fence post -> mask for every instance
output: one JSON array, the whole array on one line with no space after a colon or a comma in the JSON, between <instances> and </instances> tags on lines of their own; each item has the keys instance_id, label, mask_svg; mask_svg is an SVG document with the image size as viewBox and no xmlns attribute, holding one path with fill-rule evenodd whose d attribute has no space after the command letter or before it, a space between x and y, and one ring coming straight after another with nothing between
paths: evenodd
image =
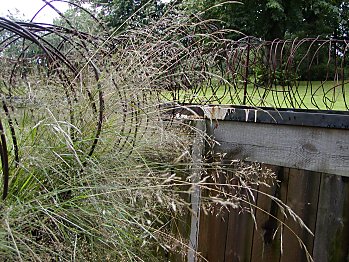
<instances>
[{"instance_id":1,"label":"fence post","mask_svg":"<svg viewBox=\"0 0 349 262\"><path fill-rule=\"evenodd\" d=\"M195 123L195 133L192 150L192 174L189 181L193 184L192 188L191 197L191 207L192 213L191 218L190 235L188 249L188 262L197 262L197 256L199 237L200 215L201 189L199 185L195 185L201 180L203 169L203 162L205 146L205 140L204 136L206 132L206 120L196 120Z\"/></svg>"}]
</instances>

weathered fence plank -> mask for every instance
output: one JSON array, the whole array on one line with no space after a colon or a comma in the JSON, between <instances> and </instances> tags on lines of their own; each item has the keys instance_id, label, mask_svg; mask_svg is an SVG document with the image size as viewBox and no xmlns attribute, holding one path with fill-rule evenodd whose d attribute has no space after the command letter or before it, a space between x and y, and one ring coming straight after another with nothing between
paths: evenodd
<instances>
[{"instance_id":1,"label":"weathered fence plank","mask_svg":"<svg viewBox=\"0 0 349 262\"><path fill-rule=\"evenodd\" d=\"M277 179L281 182L279 185L275 184L268 187L264 185L260 185L259 188L260 193L257 196L257 203L256 216L257 228L255 229L252 250L251 262L261 262L280 261L280 256L281 245L280 236L281 232L280 227L280 223L274 218L272 216L282 220L280 210L277 205L268 195L276 197L282 201L286 202L288 175L288 168L284 168L268 165L267 167L274 171L277 175Z\"/></svg>"},{"instance_id":2,"label":"weathered fence plank","mask_svg":"<svg viewBox=\"0 0 349 262\"><path fill-rule=\"evenodd\" d=\"M333 175L328 175L324 174L322 178L320 192L315 236L314 247L314 261L329 262L338 262L349 261L349 183L349 179Z\"/></svg>"},{"instance_id":3,"label":"weathered fence plank","mask_svg":"<svg viewBox=\"0 0 349 262\"><path fill-rule=\"evenodd\" d=\"M345 176L349 176L349 132L346 130L305 127L278 125L255 123L248 123L229 121L218 121L212 135L219 143L214 150L221 152L228 153L231 159L240 159L299 169L340 175Z\"/></svg>"},{"instance_id":4,"label":"weathered fence plank","mask_svg":"<svg viewBox=\"0 0 349 262\"><path fill-rule=\"evenodd\" d=\"M229 217L229 213L226 208L219 204L215 204L210 210L201 209L200 217L199 234L199 242L198 251L200 255L199 261L205 261L205 259L208 261L217 262L224 261L226 245L227 227L227 222ZM218 183L222 184L226 182L226 176L220 173L217 177L214 176L218 174L212 174L212 180L211 182L215 181ZM209 194L212 196L217 193L209 192L207 190L203 190L202 194L202 198L205 198Z\"/></svg>"},{"instance_id":5,"label":"weathered fence plank","mask_svg":"<svg viewBox=\"0 0 349 262\"><path fill-rule=\"evenodd\" d=\"M225 261L234 261L238 262L249 261L251 256L251 249L253 238L254 222L250 212L245 211L241 213L237 209L230 208L229 216L227 222L227 235L225 253ZM255 208L250 206L246 203L245 208L253 210L250 211L254 212ZM250 199L251 203L254 202ZM248 195L248 193L245 194Z\"/></svg>"},{"instance_id":6,"label":"weathered fence plank","mask_svg":"<svg viewBox=\"0 0 349 262\"><path fill-rule=\"evenodd\" d=\"M201 213L201 219L205 217L200 224L200 233L205 236L199 237L199 241L204 239L205 242L199 242L199 251L201 256L208 261L213 262L219 262L224 261L226 245L227 228L228 212L226 209L221 209L221 206L216 206L210 213L206 214Z\"/></svg>"},{"instance_id":7,"label":"weathered fence plank","mask_svg":"<svg viewBox=\"0 0 349 262\"><path fill-rule=\"evenodd\" d=\"M289 176L287 196L286 205L301 218L305 225L313 232L315 231L316 220L317 216L318 201L320 184L321 174L309 171L290 169ZM284 222L289 227L290 227L293 232L284 227L283 234L284 251L280 261L283 262L307 262L306 252L301 250L299 241L295 236L299 237L306 247L311 257L312 254L314 237L306 230L300 226L299 222L294 221L293 217L289 216Z\"/></svg>"}]
</instances>

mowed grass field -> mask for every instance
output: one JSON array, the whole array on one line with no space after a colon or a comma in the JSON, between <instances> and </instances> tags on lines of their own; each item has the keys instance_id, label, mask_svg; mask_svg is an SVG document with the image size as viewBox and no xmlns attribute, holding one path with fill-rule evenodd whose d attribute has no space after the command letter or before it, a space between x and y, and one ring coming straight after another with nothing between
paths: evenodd
<instances>
[{"instance_id":1,"label":"mowed grass field","mask_svg":"<svg viewBox=\"0 0 349 262\"><path fill-rule=\"evenodd\" d=\"M175 99L182 103L209 104L242 105L248 105L262 107L289 108L312 109L347 111L349 106L349 81L340 82L334 81L325 81L327 82L315 81L309 82L301 81L292 86L286 86L276 85L266 88L262 86L257 87L251 84L247 84L247 91L244 100L244 87L243 83L232 85L227 84L221 85L207 86L203 85L201 88L182 90L177 93Z\"/></svg>"}]
</instances>

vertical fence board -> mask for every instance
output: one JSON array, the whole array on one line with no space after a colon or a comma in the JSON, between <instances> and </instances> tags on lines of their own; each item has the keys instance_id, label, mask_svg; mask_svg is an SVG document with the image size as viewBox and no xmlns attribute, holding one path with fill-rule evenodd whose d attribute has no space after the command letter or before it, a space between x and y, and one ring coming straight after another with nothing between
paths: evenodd
<instances>
[{"instance_id":1,"label":"vertical fence board","mask_svg":"<svg viewBox=\"0 0 349 262\"><path fill-rule=\"evenodd\" d=\"M212 262L219 262L224 261L225 248L226 244L227 227L228 223L227 222L229 217L228 210L217 203L215 206L213 206L209 213L205 214L204 210L201 210L200 218L201 220L199 226L199 252L203 258L198 260L205 260ZM221 174L220 176L215 178L218 183L226 183L225 176Z\"/></svg>"},{"instance_id":2,"label":"vertical fence board","mask_svg":"<svg viewBox=\"0 0 349 262\"><path fill-rule=\"evenodd\" d=\"M348 208L349 202L349 183L348 179L343 177L332 175L323 174L321 185L318 211L314 245L314 261L329 262L338 262L349 261L349 212Z\"/></svg>"},{"instance_id":3,"label":"vertical fence board","mask_svg":"<svg viewBox=\"0 0 349 262\"><path fill-rule=\"evenodd\" d=\"M252 241L253 241L253 236L254 222L252 216L249 212L245 211L241 214L238 209L231 209L229 213L229 218L227 222L228 225L227 230L227 236L225 254L225 261L232 261L237 262L250 261ZM251 207L247 204L244 206L249 209L252 208L252 211L255 212L255 208Z\"/></svg>"},{"instance_id":4,"label":"vertical fence board","mask_svg":"<svg viewBox=\"0 0 349 262\"><path fill-rule=\"evenodd\" d=\"M277 185L273 185L269 187L262 185L259 186L259 191L264 192L258 194L256 215L257 229L255 229L253 242L251 262L278 262L280 259L280 246L281 248L279 222L267 214L271 214L281 220L282 218L280 211L276 203L272 201L270 197L265 195L266 194L276 197L283 201L286 200L288 177L289 168L284 168L273 166L266 166L271 169L277 174L277 179L281 182Z\"/></svg>"},{"instance_id":5,"label":"vertical fence board","mask_svg":"<svg viewBox=\"0 0 349 262\"><path fill-rule=\"evenodd\" d=\"M224 261L225 247L226 241L227 227L228 211L225 209L220 209L220 207L215 207L213 212L207 215L207 228L203 229L207 232L207 241L206 254L201 254L210 262L220 262ZM202 228L200 224L200 229ZM200 244L199 247L200 249Z\"/></svg>"},{"instance_id":6,"label":"vertical fence board","mask_svg":"<svg viewBox=\"0 0 349 262\"><path fill-rule=\"evenodd\" d=\"M288 187L288 191L286 204L298 215L309 229L313 232L315 231L318 203L321 174L310 171L290 169ZM314 237L308 232L300 226L299 222L294 221L294 219L290 216L284 222L294 231L292 232L285 227L283 235L284 240L284 244L283 248L284 252L281 258L281 262L307 261L306 251L300 248L300 244L295 235L296 235L302 240L310 254L312 254Z\"/></svg>"}]
</instances>

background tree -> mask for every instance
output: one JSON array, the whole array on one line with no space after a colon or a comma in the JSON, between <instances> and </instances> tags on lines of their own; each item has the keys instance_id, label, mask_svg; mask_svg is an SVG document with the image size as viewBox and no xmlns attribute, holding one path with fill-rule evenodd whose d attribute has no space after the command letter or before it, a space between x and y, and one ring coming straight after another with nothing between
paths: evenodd
<instances>
[{"instance_id":1,"label":"background tree","mask_svg":"<svg viewBox=\"0 0 349 262\"><path fill-rule=\"evenodd\" d=\"M205 18L215 19L220 20L219 26L238 30L247 35L255 36L267 40L272 40L278 38L313 37L319 36L327 38L333 37L340 38L348 37L349 1L327 0L261 0L243 0L241 4L229 2L221 5L224 1L220 0L201 0L197 1L189 0L184 0L185 5L193 12L203 11Z\"/></svg>"},{"instance_id":2,"label":"background tree","mask_svg":"<svg viewBox=\"0 0 349 262\"><path fill-rule=\"evenodd\" d=\"M99 9L101 17L106 19L109 25L110 26L116 28L123 24L128 18L134 15L130 20L130 24L134 25L147 23L150 18L158 18L162 15L165 4L161 1L155 0L91 0L87 2L89 2L97 9Z\"/></svg>"}]
</instances>

